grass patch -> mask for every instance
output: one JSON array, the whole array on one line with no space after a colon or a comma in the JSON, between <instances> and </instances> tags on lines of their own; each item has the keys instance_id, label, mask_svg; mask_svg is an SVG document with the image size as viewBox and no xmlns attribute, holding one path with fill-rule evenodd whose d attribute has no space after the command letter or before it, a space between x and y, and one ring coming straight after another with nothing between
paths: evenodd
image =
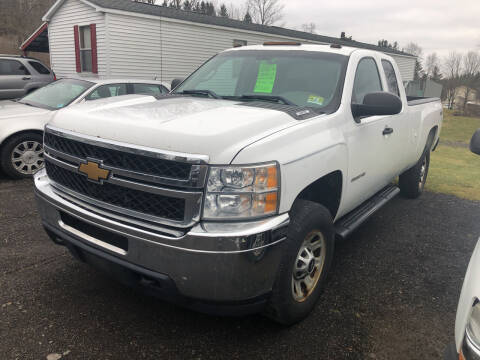
<instances>
[{"instance_id":1,"label":"grass patch","mask_svg":"<svg viewBox=\"0 0 480 360\"><path fill-rule=\"evenodd\" d=\"M471 137L476 130L480 127L480 117L453 116L453 111L444 109L444 118L440 136L441 141L454 142L459 142L467 144L470 142Z\"/></svg>"},{"instance_id":2,"label":"grass patch","mask_svg":"<svg viewBox=\"0 0 480 360\"><path fill-rule=\"evenodd\" d=\"M467 199L480 201L480 156L470 152L468 145L472 136L476 129L480 128L480 117L453 116L453 111L449 110L444 110L444 119L440 137L441 141L435 152L431 153L430 167L427 180L426 187L428 191L450 194Z\"/></svg>"},{"instance_id":3,"label":"grass patch","mask_svg":"<svg viewBox=\"0 0 480 360\"><path fill-rule=\"evenodd\" d=\"M450 194L467 199L480 201L480 156L470 152L468 148L439 145L436 150L431 154L430 167L426 185L426 189L430 191Z\"/></svg>"}]
</instances>

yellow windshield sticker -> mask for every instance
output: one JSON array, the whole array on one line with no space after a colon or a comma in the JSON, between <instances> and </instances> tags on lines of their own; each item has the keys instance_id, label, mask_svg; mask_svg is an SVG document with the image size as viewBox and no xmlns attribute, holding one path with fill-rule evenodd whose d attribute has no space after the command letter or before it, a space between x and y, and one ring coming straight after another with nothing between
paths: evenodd
<instances>
[{"instance_id":1,"label":"yellow windshield sticker","mask_svg":"<svg viewBox=\"0 0 480 360\"><path fill-rule=\"evenodd\" d=\"M324 98L320 96L312 95L311 94L308 98L307 103L310 103L319 105L323 105L324 101Z\"/></svg>"},{"instance_id":2,"label":"yellow windshield sticker","mask_svg":"<svg viewBox=\"0 0 480 360\"><path fill-rule=\"evenodd\" d=\"M275 64L271 64L264 61L260 63L258 72L257 79L254 90L255 93L272 93L273 88L276 77L277 65Z\"/></svg>"}]
</instances>

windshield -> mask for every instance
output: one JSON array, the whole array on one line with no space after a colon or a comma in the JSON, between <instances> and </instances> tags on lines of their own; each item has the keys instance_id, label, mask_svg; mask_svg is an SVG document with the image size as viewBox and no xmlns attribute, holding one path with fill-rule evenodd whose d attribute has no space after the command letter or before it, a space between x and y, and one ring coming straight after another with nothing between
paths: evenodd
<instances>
[{"instance_id":1,"label":"windshield","mask_svg":"<svg viewBox=\"0 0 480 360\"><path fill-rule=\"evenodd\" d=\"M310 51L248 50L227 52L217 55L202 66L188 78L176 89L174 93L185 93L195 96L210 96L227 99L273 101L304 107L314 108L323 112L335 111L339 104L345 71L348 58L342 55Z\"/></svg>"},{"instance_id":2,"label":"windshield","mask_svg":"<svg viewBox=\"0 0 480 360\"><path fill-rule=\"evenodd\" d=\"M30 105L49 109L53 110L60 109L68 105L89 88L95 85L91 82L74 79L61 79L43 87L22 98L19 102Z\"/></svg>"}]
</instances>

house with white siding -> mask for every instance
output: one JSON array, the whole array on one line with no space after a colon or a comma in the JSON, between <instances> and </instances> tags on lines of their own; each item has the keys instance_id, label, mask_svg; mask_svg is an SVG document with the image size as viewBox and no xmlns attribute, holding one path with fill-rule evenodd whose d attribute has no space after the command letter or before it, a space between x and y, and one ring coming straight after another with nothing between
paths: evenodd
<instances>
[{"instance_id":1,"label":"house with white siding","mask_svg":"<svg viewBox=\"0 0 480 360\"><path fill-rule=\"evenodd\" d=\"M45 23L21 45L23 51L49 51L51 66L57 76L62 77L76 74L80 76L106 78L128 77L151 79L155 77L163 81L185 77L211 57L219 52L235 46L260 44L271 41L295 41L305 43L334 44L377 50L387 53L396 60L404 81L412 81L416 57L405 53L343 38L335 38L272 26L250 24L227 18L210 16L188 11L136 2L129 0L58 0L49 10L43 19Z\"/></svg>"}]
</instances>

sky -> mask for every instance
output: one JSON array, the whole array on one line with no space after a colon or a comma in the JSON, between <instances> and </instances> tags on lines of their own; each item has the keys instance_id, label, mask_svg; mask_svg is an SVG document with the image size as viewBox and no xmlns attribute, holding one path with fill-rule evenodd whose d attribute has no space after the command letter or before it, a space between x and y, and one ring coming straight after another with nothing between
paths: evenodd
<instances>
[{"instance_id":1,"label":"sky","mask_svg":"<svg viewBox=\"0 0 480 360\"><path fill-rule=\"evenodd\" d=\"M386 0L382 1L368 0L279 0L284 4L283 18L278 24L291 28L301 29L302 24L314 22L317 34L339 37L341 32L345 31L347 36L352 36L354 40L375 44L381 39L385 39L392 43L397 40L401 47L412 41L423 47L423 57L435 51L440 58L447 56L450 51L466 52L472 50L480 51L480 0Z\"/></svg>"}]
</instances>

